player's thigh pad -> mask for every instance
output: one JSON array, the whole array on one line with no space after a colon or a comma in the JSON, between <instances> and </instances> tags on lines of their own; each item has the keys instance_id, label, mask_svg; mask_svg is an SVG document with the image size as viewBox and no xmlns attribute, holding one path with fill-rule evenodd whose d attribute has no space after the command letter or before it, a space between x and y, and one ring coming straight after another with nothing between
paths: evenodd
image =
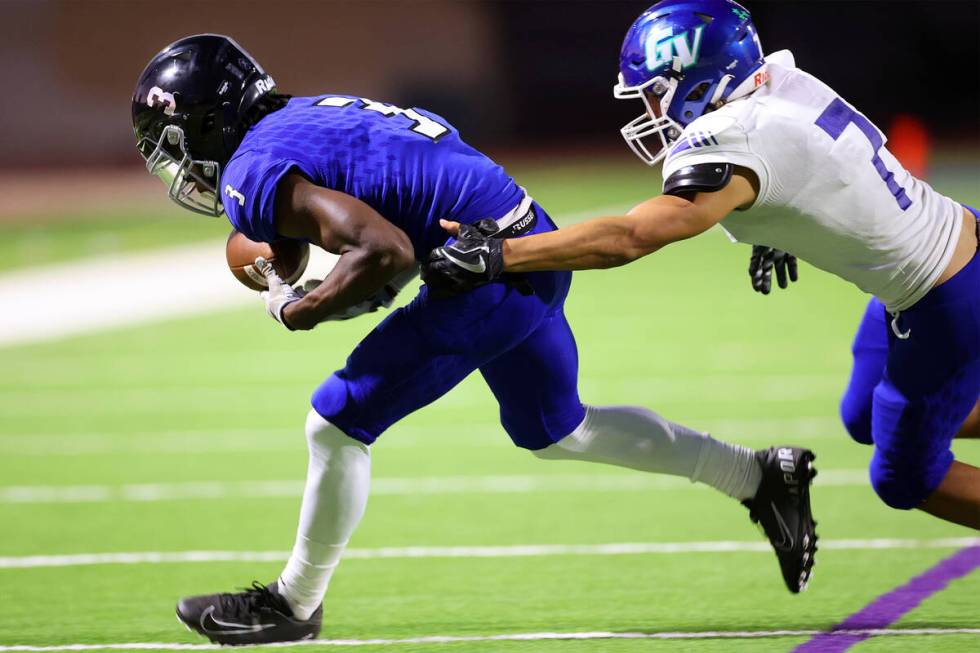
<instances>
[{"instance_id":1,"label":"player's thigh pad","mask_svg":"<svg viewBox=\"0 0 980 653\"><path fill-rule=\"evenodd\" d=\"M501 424L517 446L533 450L545 448L572 432L584 419L585 411L577 392L578 358L574 336L562 311L556 311L547 317L537 329L518 345L481 367L481 372L499 404Z\"/></svg>"},{"instance_id":2,"label":"player's thigh pad","mask_svg":"<svg viewBox=\"0 0 980 653\"><path fill-rule=\"evenodd\" d=\"M439 398L477 368L516 346L531 334L555 307L540 293L525 296L503 283L493 283L456 297L441 299L432 298L425 286L411 303L397 310L374 329L351 353L344 368L331 375L313 394L312 405L319 414L355 439L370 445L387 428L405 416Z\"/></svg>"},{"instance_id":3,"label":"player's thigh pad","mask_svg":"<svg viewBox=\"0 0 980 653\"><path fill-rule=\"evenodd\" d=\"M842 421L849 435L856 441L863 444L872 444L872 399L875 387L881 379L885 368L888 350L886 311L882 303L873 296L867 305L852 344L853 365L848 385L840 403L840 413Z\"/></svg>"},{"instance_id":4,"label":"player's thigh pad","mask_svg":"<svg viewBox=\"0 0 980 653\"><path fill-rule=\"evenodd\" d=\"M889 329L889 351L884 378L873 391L872 430L876 450L871 463L871 482L883 501L894 508L915 508L932 493L945 476L953 460L950 444L980 395L980 256L976 256L969 264L950 280L935 288L919 302L900 316L900 328L909 332L908 340L897 339Z\"/></svg>"}]
</instances>

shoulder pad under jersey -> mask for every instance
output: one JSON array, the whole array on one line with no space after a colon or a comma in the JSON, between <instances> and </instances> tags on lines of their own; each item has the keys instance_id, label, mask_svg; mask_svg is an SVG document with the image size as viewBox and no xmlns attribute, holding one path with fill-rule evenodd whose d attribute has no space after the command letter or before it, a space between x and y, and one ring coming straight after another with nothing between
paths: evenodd
<instances>
[{"instance_id":1,"label":"shoulder pad under jersey","mask_svg":"<svg viewBox=\"0 0 980 653\"><path fill-rule=\"evenodd\" d=\"M663 193L669 195L679 195L692 192L713 192L726 187L732 176L734 166L729 163L699 163L677 169L664 180Z\"/></svg>"}]
</instances>

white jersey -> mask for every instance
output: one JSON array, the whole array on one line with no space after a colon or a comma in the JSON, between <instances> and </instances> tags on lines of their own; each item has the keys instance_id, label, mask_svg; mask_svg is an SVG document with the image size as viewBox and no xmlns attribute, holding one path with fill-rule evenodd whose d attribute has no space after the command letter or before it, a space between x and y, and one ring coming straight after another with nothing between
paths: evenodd
<instances>
[{"instance_id":1,"label":"white jersey","mask_svg":"<svg viewBox=\"0 0 980 653\"><path fill-rule=\"evenodd\" d=\"M907 309L926 294L950 262L961 228L962 207L907 172L884 146L885 138L875 126L814 76L796 68L790 51L781 51L767 57L770 81L750 96L735 101L690 123L670 149L663 166L663 178L690 164L724 162L749 168L759 177L758 200L747 210L733 212L720 223L734 240L779 248L855 284L861 289L878 297L891 312Z\"/></svg>"}]
</instances>

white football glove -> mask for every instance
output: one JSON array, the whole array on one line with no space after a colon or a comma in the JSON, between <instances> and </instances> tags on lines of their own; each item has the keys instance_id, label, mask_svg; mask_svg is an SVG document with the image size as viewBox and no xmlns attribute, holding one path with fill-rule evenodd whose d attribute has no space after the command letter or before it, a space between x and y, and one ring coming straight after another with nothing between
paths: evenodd
<instances>
[{"instance_id":1,"label":"white football glove","mask_svg":"<svg viewBox=\"0 0 980 653\"><path fill-rule=\"evenodd\" d=\"M268 314L289 330L294 330L283 321L283 312L286 306L301 299L305 292L301 290L294 289L291 285L283 281L275 270L272 264L262 257L258 257L255 261L255 266L267 279L268 290L260 292L260 295L265 302Z\"/></svg>"}]
</instances>

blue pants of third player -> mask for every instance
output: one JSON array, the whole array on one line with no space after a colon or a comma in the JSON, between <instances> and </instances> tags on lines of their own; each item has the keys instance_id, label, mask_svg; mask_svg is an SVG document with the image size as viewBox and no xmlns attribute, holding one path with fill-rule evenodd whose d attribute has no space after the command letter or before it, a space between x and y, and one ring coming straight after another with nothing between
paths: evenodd
<instances>
[{"instance_id":1,"label":"blue pants of third player","mask_svg":"<svg viewBox=\"0 0 980 653\"><path fill-rule=\"evenodd\" d=\"M442 396L475 370L479 370L499 403L501 423L516 445L533 450L544 448L573 431L584 419L584 410L577 393L578 350L562 309L571 281L571 272L550 272L525 275L534 292L525 296L506 283L494 283L446 300L433 298L425 285L411 303L399 309L382 322L354 349L344 368L331 375L312 395L313 409L352 438L371 445L390 425ZM539 222L533 233L554 230L554 225L537 204ZM464 418L458 423L462 436L469 420Z\"/></svg>"},{"instance_id":2,"label":"blue pants of third player","mask_svg":"<svg viewBox=\"0 0 980 653\"><path fill-rule=\"evenodd\" d=\"M851 437L861 443L875 445L870 472L872 486L885 503L895 508L906 509L917 507L937 488L952 464L951 442L980 396L980 255L975 255L972 261L949 280L935 288L898 318L896 325L900 333L908 333L908 339L898 338L891 328L891 317L875 297L869 302L853 343L854 368L841 404L841 417Z\"/></svg>"}]
</instances>

